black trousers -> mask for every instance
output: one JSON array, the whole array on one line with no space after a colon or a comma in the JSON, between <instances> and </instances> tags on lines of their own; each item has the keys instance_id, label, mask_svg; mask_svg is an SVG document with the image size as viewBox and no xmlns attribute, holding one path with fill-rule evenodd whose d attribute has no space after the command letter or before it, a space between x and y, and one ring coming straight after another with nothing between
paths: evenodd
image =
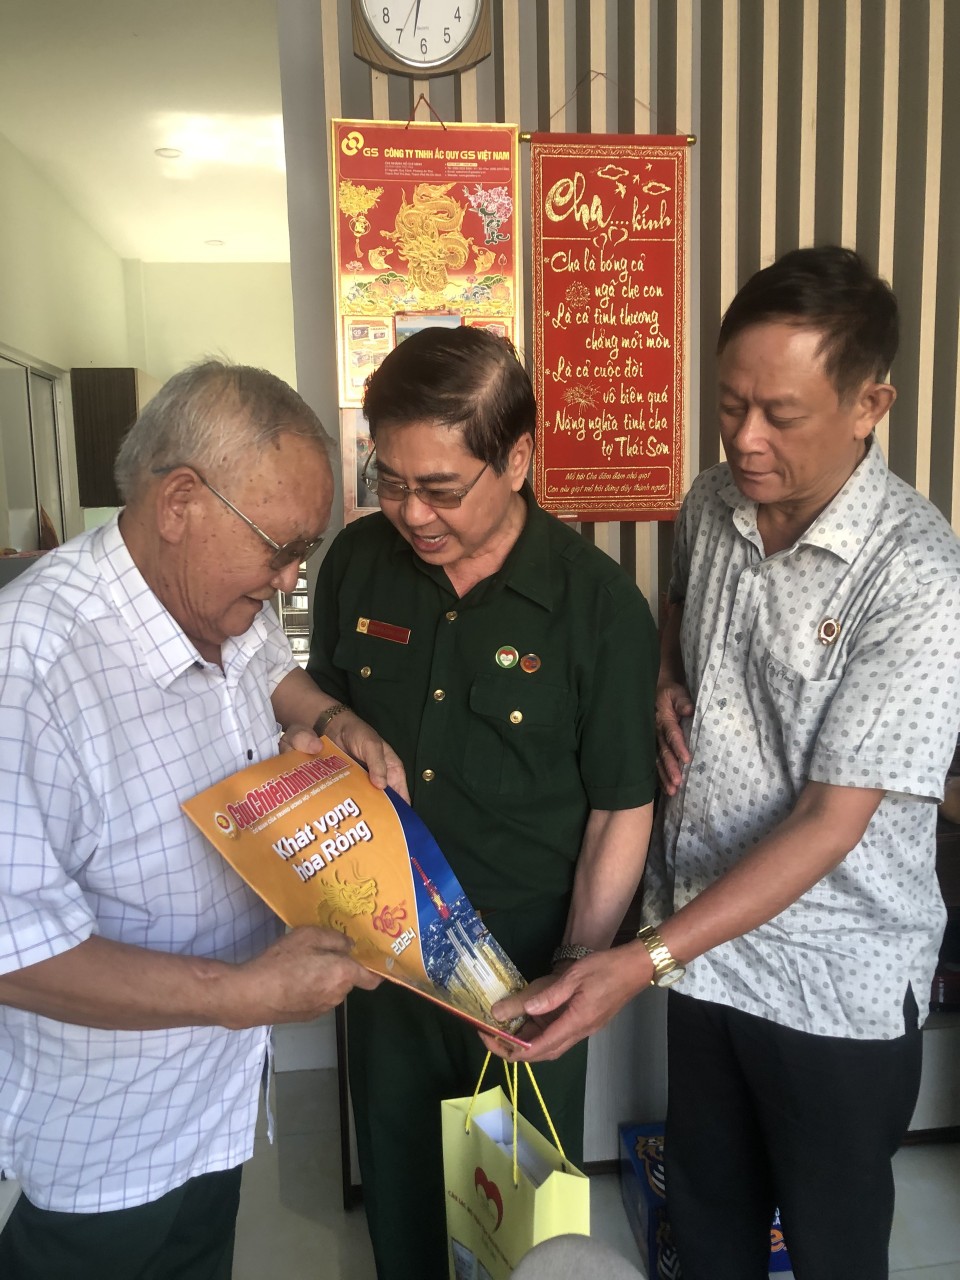
<instances>
[{"instance_id":1,"label":"black trousers","mask_svg":"<svg viewBox=\"0 0 960 1280\"><path fill-rule=\"evenodd\" d=\"M894 1184L891 1161L909 1125L920 1085L921 1041L915 1000L909 990L905 1004L905 1035L894 1040L852 1040L806 1034L722 1006L670 992L668 1010L668 1111L664 1152L667 1204L684 1280L767 1280L772 1216L779 1205L786 1244L797 1280L887 1280L889 1240L893 1214Z\"/></svg>"},{"instance_id":2,"label":"black trousers","mask_svg":"<svg viewBox=\"0 0 960 1280\"><path fill-rule=\"evenodd\" d=\"M231 1280L235 1225L238 1211L242 1165L230 1170L199 1175L155 1201L131 1208L99 1213L64 1213L37 1208L21 1195L0 1237L0 1276L5 1280Z\"/></svg>"}]
</instances>

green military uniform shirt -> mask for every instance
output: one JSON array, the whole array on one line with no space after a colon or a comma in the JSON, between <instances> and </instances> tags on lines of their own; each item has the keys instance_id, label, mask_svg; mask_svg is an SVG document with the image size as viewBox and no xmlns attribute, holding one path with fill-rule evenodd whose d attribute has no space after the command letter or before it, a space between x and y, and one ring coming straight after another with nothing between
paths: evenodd
<instances>
[{"instance_id":1,"label":"green military uniform shirt","mask_svg":"<svg viewBox=\"0 0 960 1280\"><path fill-rule=\"evenodd\" d=\"M527 520L501 570L458 599L442 568L424 563L380 512L361 519L340 532L322 563L316 589L314 630L308 670L325 692L349 704L383 736L403 760L413 805L434 835L472 902L480 909L510 909L550 896L569 895L589 811L640 807L653 798L655 781L654 698L658 646L650 612L641 593L616 563L538 507L526 486Z\"/></svg>"}]
</instances>

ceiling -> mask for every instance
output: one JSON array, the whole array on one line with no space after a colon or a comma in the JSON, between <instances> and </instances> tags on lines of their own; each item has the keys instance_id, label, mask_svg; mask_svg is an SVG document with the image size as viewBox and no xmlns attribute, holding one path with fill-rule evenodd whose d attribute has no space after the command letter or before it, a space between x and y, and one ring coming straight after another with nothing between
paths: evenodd
<instances>
[{"instance_id":1,"label":"ceiling","mask_svg":"<svg viewBox=\"0 0 960 1280\"><path fill-rule=\"evenodd\" d=\"M0 130L120 256L151 262L287 262L289 255L275 0L0 0ZM176 160L157 157L156 148L175 148L183 153Z\"/></svg>"}]
</instances>

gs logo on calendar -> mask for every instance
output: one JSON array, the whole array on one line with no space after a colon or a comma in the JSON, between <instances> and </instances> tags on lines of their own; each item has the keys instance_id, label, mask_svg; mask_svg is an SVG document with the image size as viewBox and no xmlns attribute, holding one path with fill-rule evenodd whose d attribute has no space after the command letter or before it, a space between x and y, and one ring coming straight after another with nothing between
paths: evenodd
<instances>
[{"instance_id":1,"label":"gs logo on calendar","mask_svg":"<svg viewBox=\"0 0 960 1280\"><path fill-rule=\"evenodd\" d=\"M352 130L345 135L341 142L341 149L345 155L350 156L356 155L364 149L364 139L363 134L356 130Z\"/></svg>"}]
</instances>

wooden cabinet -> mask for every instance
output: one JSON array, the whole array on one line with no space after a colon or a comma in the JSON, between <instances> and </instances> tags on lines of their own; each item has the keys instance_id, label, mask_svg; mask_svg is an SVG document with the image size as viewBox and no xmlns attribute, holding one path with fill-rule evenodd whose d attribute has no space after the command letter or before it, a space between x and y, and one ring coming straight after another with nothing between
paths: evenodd
<instances>
[{"instance_id":1,"label":"wooden cabinet","mask_svg":"<svg viewBox=\"0 0 960 1280\"><path fill-rule=\"evenodd\" d=\"M71 372L71 380L80 505L84 507L115 507L122 504L113 479L113 466L120 443L141 410L161 386L159 381L135 368L73 368Z\"/></svg>"}]
</instances>

